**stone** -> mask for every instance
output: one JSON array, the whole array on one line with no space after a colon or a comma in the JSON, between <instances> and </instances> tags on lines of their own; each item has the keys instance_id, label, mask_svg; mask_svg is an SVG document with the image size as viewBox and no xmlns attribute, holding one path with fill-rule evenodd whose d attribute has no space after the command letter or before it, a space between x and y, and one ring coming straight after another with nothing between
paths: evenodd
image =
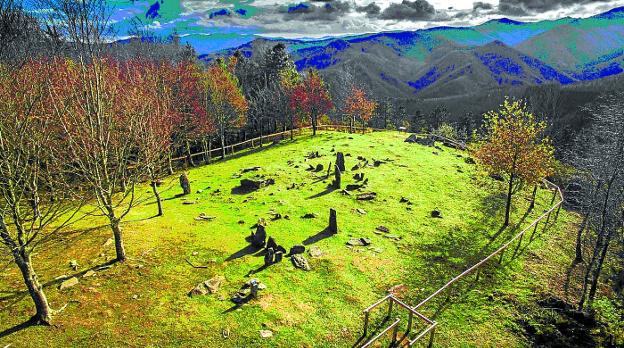
<instances>
[{"instance_id":1,"label":"stone","mask_svg":"<svg viewBox=\"0 0 624 348\"><path fill-rule=\"evenodd\" d=\"M267 248L264 257L264 264L265 266L269 266L273 264L274 262L274 249L272 248Z\"/></svg>"},{"instance_id":2,"label":"stone","mask_svg":"<svg viewBox=\"0 0 624 348\"><path fill-rule=\"evenodd\" d=\"M309 256L315 258L321 257L324 254L320 247L316 246L312 246L308 251Z\"/></svg>"},{"instance_id":3,"label":"stone","mask_svg":"<svg viewBox=\"0 0 624 348\"><path fill-rule=\"evenodd\" d=\"M273 237L269 237L266 243L266 249L271 248L275 250L276 250L278 246Z\"/></svg>"},{"instance_id":4,"label":"stone","mask_svg":"<svg viewBox=\"0 0 624 348\"><path fill-rule=\"evenodd\" d=\"M305 246L303 245L294 245L290 250L289 255L301 254L305 252Z\"/></svg>"},{"instance_id":5,"label":"stone","mask_svg":"<svg viewBox=\"0 0 624 348\"><path fill-rule=\"evenodd\" d=\"M426 146L433 146L435 142L434 138L429 136L425 137L420 137L415 134L412 134L405 139L405 142L411 143L415 143Z\"/></svg>"},{"instance_id":6,"label":"stone","mask_svg":"<svg viewBox=\"0 0 624 348\"><path fill-rule=\"evenodd\" d=\"M281 251L276 251L274 257L274 263L278 263L282 261L284 253Z\"/></svg>"},{"instance_id":7,"label":"stone","mask_svg":"<svg viewBox=\"0 0 624 348\"><path fill-rule=\"evenodd\" d=\"M376 198L377 194L374 192L370 192L366 193L358 194L356 198L358 200L372 200Z\"/></svg>"},{"instance_id":8,"label":"stone","mask_svg":"<svg viewBox=\"0 0 624 348\"><path fill-rule=\"evenodd\" d=\"M340 189L341 185L341 171L338 166L336 163L336 165L334 175L335 175L334 180L332 186L336 189Z\"/></svg>"},{"instance_id":9,"label":"stone","mask_svg":"<svg viewBox=\"0 0 624 348\"><path fill-rule=\"evenodd\" d=\"M75 271L77 271L79 267L79 265L77 261L75 260L71 260L69 263L70 268L71 268Z\"/></svg>"},{"instance_id":10,"label":"stone","mask_svg":"<svg viewBox=\"0 0 624 348\"><path fill-rule=\"evenodd\" d=\"M432 154L435 155L439 155L439 153L435 151L433 151Z\"/></svg>"},{"instance_id":11,"label":"stone","mask_svg":"<svg viewBox=\"0 0 624 348\"><path fill-rule=\"evenodd\" d=\"M264 225L260 224L257 224L256 231L254 234L252 231L251 239L251 243L256 247L261 248L265 246L266 238L266 231Z\"/></svg>"},{"instance_id":12,"label":"stone","mask_svg":"<svg viewBox=\"0 0 624 348\"><path fill-rule=\"evenodd\" d=\"M273 336L273 332L270 330L260 330L260 336L263 338L269 338Z\"/></svg>"},{"instance_id":13,"label":"stone","mask_svg":"<svg viewBox=\"0 0 624 348\"><path fill-rule=\"evenodd\" d=\"M214 216L210 216L203 212L202 212L194 219L197 221L211 221L215 219L217 218Z\"/></svg>"},{"instance_id":14,"label":"stone","mask_svg":"<svg viewBox=\"0 0 624 348\"><path fill-rule=\"evenodd\" d=\"M195 192L198 194L200 194L204 191L200 189L199 189Z\"/></svg>"},{"instance_id":15,"label":"stone","mask_svg":"<svg viewBox=\"0 0 624 348\"><path fill-rule=\"evenodd\" d=\"M291 255L291 260L294 266L301 269L305 271L309 271L312 269L311 268L307 260L302 254Z\"/></svg>"},{"instance_id":16,"label":"stone","mask_svg":"<svg viewBox=\"0 0 624 348\"><path fill-rule=\"evenodd\" d=\"M215 277L200 283L187 294L190 296L201 296L211 294L215 294L219 289L221 285L225 278L221 276L215 276Z\"/></svg>"},{"instance_id":17,"label":"stone","mask_svg":"<svg viewBox=\"0 0 624 348\"><path fill-rule=\"evenodd\" d=\"M316 167L315 170L317 172L323 171L324 167L323 165L319 163Z\"/></svg>"},{"instance_id":18,"label":"stone","mask_svg":"<svg viewBox=\"0 0 624 348\"><path fill-rule=\"evenodd\" d=\"M113 238L108 238L104 244L103 243L103 247L107 247L113 245L114 241Z\"/></svg>"},{"instance_id":19,"label":"stone","mask_svg":"<svg viewBox=\"0 0 624 348\"><path fill-rule=\"evenodd\" d=\"M366 215L367 213L364 209L360 208L356 208L356 212L361 215Z\"/></svg>"},{"instance_id":20,"label":"stone","mask_svg":"<svg viewBox=\"0 0 624 348\"><path fill-rule=\"evenodd\" d=\"M331 208L330 207L329 223L328 227L328 231L333 234L336 234L338 231L337 217L337 213L335 209Z\"/></svg>"},{"instance_id":21,"label":"stone","mask_svg":"<svg viewBox=\"0 0 624 348\"><path fill-rule=\"evenodd\" d=\"M470 157L467 157L464 159L465 163L470 164L474 164L476 163L474 159Z\"/></svg>"},{"instance_id":22,"label":"stone","mask_svg":"<svg viewBox=\"0 0 624 348\"><path fill-rule=\"evenodd\" d=\"M240 189L245 192L251 192L267 186L272 185L275 183L274 179L270 178L265 180L259 179L261 180L249 179L241 179L240 184Z\"/></svg>"},{"instance_id":23,"label":"stone","mask_svg":"<svg viewBox=\"0 0 624 348\"><path fill-rule=\"evenodd\" d=\"M410 203L410 200L404 197L401 197L400 201L398 202L403 203Z\"/></svg>"},{"instance_id":24,"label":"stone","mask_svg":"<svg viewBox=\"0 0 624 348\"><path fill-rule=\"evenodd\" d=\"M302 216L302 218L307 219L315 218L319 216L318 215L317 213L306 213L306 214Z\"/></svg>"},{"instance_id":25,"label":"stone","mask_svg":"<svg viewBox=\"0 0 624 348\"><path fill-rule=\"evenodd\" d=\"M348 184L345 189L348 191L352 191L357 190L363 187L361 186L363 185L355 184Z\"/></svg>"},{"instance_id":26,"label":"stone","mask_svg":"<svg viewBox=\"0 0 624 348\"><path fill-rule=\"evenodd\" d=\"M183 189L183 195L187 195L191 193L190 183L187 175L185 174L187 173L182 173L179 178L181 188Z\"/></svg>"},{"instance_id":27,"label":"stone","mask_svg":"<svg viewBox=\"0 0 624 348\"><path fill-rule=\"evenodd\" d=\"M386 227L382 225L376 227L376 230L384 233L389 233L389 229Z\"/></svg>"},{"instance_id":28,"label":"stone","mask_svg":"<svg viewBox=\"0 0 624 348\"><path fill-rule=\"evenodd\" d=\"M96 274L97 273L92 270L88 270L88 271L84 273L82 277L85 278L92 277L96 275Z\"/></svg>"},{"instance_id":29,"label":"stone","mask_svg":"<svg viewBox=\"0 0 624 348\"><path fill-rule=\"evenodd\" d=\"M252 172L253 171L257 171L261 169L261 167L259 166L252 166L254 167L244 168L242 171L242 173Z\"/></svg>"},{"instance_id":30,"label":"stone","mask_svg":"<svg viewBox=\"0 0 624 348\"><path fill-rule=\"evenodd\" d=\"M341 172L345 172L346 170L345 165L344 154L341 152L337 152L336 155L336 165L339 171Z\"/></svg>"},{"instance_id":31,"label":"stone","mask_svg":"<svg viewBox=\"0 0 624 348\"><path fill-rule=\"evenodd\" d=\"M431 217L436 218L441 218L442 216L441 217L441 212L438 210L436 209L431 212Z\"/></svg>"},{"instance_id":32,"label":"stone","mask_svg":"<svg viewBox=\"0 0 624 348\"><path fill-rule=\"evenodd\" d=\"M401 238L400 236L392 234L387 234L385 235L384 236L384 237L389 239L396 240L400 240Z\"/></svg>"},{"instance_id":33,"label":"stone","mask_svg":"<svg viewBox=\"0 0 624 348\"><path fill-rule=\"evenodd\" d=\"M351 238L346 244L350 246L367 246L371 244L371 243L370 239L366 238Z\"/></svg>"},{"instance_id":34,"label":"stone","mask_svg":"<svg viewBox=\"0 0 624 348\"><path fill-rule=\"evenodd\" d=\"M79 282L78 278L76 277L72 277L62 282L61 283L58 288L60 290L64 290L74 286L78 284Z\"/></svg>"},{"instance_id":35,"label":"stone","mask_svg":"<svg viewBox=\"0 0 624 348\"><path fill-rule=\"evenodd\" d=\"M360 165L359 163L357 164L350 169L353 171L360 169Z\"/></svg>"},{"instance_id":36,"label":"stone","mask_svg":"<svg viewBox=\"0 0 624 348\"><path fill-rule=\"evenodd\" d=\"M196 201L192 201L186 200L181 203L184 205L192 205L197 203Z\"/></svg>"}]
</instances>

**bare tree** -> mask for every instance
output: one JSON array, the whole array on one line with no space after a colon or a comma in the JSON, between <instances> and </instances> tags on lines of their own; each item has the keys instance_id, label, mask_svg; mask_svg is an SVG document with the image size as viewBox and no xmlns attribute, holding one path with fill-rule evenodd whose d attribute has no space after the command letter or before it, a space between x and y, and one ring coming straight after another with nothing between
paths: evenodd
<instances>
[{"instance_id":1,"label":"bare tree","mask_svg":"<svg viewBox=\"0 0 624 348\"><path fill-rule=\"evenodd\" d=\"M0 240L2 249L9 252L21 273L29 293L35 305L36 313L32 319L35 323L49 324L52 318L52 310L49 304L32 262L33 251L44 242L52 238L75 219L81 207L77 187L70 179L70 169L60 138L58 119L46 112L45 105L47 82L46 71L50 72L50 64L31 62L10 72L0 67Z\"/></svg>"}]
</instances>

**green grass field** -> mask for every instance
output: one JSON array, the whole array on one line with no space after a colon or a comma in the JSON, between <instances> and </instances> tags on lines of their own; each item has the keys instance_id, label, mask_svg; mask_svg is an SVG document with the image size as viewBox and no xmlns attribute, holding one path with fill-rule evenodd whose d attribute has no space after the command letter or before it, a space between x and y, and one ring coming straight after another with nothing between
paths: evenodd
<instances>
[{"instance_id":1,"label":"green grass field","mask_svg":"<svg viewBox=\"0 0 624 348\"><path fill-rule=\"evenodd\" d=\"M515 195L512 226L500 231L504 210L504 185L491 179L464 161L467 154L448 148L437 149L403 142L406 135L393 132L354 134L322 132L317 137L305 136L251 151L234 158L188 170L193 194L181 198L177 175L166 179L161 187L165 216L154 218L157 209L148 186L137 189L145 201L131 212L123 226L129 260L80 280L80 284L60 292L55 277L76 273L69 266L70 260L78 260L80 273L114 259L114 246L103 246L111 236L102 219L86 218L59 239L44 245L32 259L54 308L67 307L55 317L54 327L30 327L0 339L0 345L61 347L76 346L142 347L147 346L239 347L350 347L361 336L362 310L381 297L393 286L403 284L401 298L413 305L503 243L523 225L529 224L549 205L552 192L540 189L537 207L527 215L529 189ZM539 231L533 242L526 239L515 257L508 251L501 267L492 263L477 283L473 277L423 308L423 312L439 322L435 343L440 346L527 346L519 326L516 308L546 287L553 276L535 263L565 263L568 255L559 251L556 241L573 218L563 211L555 227ZM268 220L267 233L287 249L308 240L324 254L314 258L305 253L312 269L307 272L294 267L289 259L249 275L263 265L263 257L249 248L245 240L260 217ZM26 321L33 311L28 295L16 291L24 288L16 267L10 264L0 273L0 331ZM343 187L354 182L352 168L361 156L386 162L360 170L370 182L365 190L378 193L375 201L356 201L357 190L348 195L327 189L331 181L324 178L329 161L336 162L333 150L347 153ZM237 309L229 299L243 283L255 277L267 286L257 298ZM238 194L239 179L257 175L275 179L275 184L249 194ZM218 275L226 278L217 294L195 297L186 295L197 284ZM329 207L338 211L339 234L328 237L319 233L328 225ZM370 246L348 248L346 242L353 237L367 237L373 242ZM374 232L378 225L386 226L398 240ZM317 173L306 170L320 162L326 169ZM217 217L211 221L194 220L201 213ZM261 170L240 175L242 169L259 165ZM305 154L316 150L323 157L307 160ZM259 330L271 330L274 336L262 339ZM433 209L441 210L442 218L431 218ZM318 213L316 219L302 219L305 213ZM186 260L207 267L202 269L190 267ZM271 212L284 216L273 222ZM399 202L403 196L413 204ZM181 203L185 200L197 201L190 205Z\"/></svg>"}]
</instances>

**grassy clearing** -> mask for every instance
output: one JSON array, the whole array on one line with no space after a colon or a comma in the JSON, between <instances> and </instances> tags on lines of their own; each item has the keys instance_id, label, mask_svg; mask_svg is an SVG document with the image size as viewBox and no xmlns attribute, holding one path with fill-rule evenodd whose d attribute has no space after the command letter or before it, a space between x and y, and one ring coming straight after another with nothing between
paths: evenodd
<instances>
[{"instance_id":1,"label":"grassy clearing","mask_svg":"<svg viewBox=\"0 0 624 348\"><path fill-rule=\"evenodd\" d=\"M168 178L163 186L165 217L152 218L157 209L146 186L139 189L147 201L132 212L124 226L129 261L80 280L80 285L59 292L53 278L74 273L68 266L69 260L77 260L83 272L115 257L113 247L102 246L111 235L100 219L83 220L76 230L45 246L33 260L43 282L51 282L46 291L54 307L67 306L51 328L31 327L0 339L0 345L24 346L196 346L221 347L300 346L340 347L352 345L361 334L362 310L396 284L405 284L404 299L413 304L511 237L515 228L498 232L504 210L500 184L478 173L476 167L464 161L465 154L449 148L437 149L402 142L406 135L393 132L354 135L323 132L316 137L302 137L221 162L189 170L193 194L180 198L177 177ZM435 341L442 346L526 346L514 320L514 304L510 299L526 299L549 274L525 275L523 255L503 262L507 267L489 269L478 283L463 282L458 289L475 289L464 296L459 291L430 304L422 311L441 323ZM289 259L248 276L263 265L262 255L251 253L245 240L258 218L268 219L267 233L288 249L320 233L327 225L330 206L338 211L339 234L312 243L324 252L320 258L307 257L313 269L308 273L293 267ZM332 182L323 178L325 172L314 173L306 170L308 165L327 164L336 160L332 148L347 154L343 186L353 182L351 167L357 163L356 156L390 161L361 170L369 180L367 190L379 194L374 201L365 202L326 188ZM13 291L23 287L16 268L11 265L0 276L0 320L3 330L23 322L33 311L26 294ZM550 202L551 192L541 190L535 211L526 214L529 192L516 195L512 224L529 224ZM257 299L235 310L229 299L244 282L253 277L268 285ZM241 169L261 165L261 171L245 173L242 177L261 175L275 179L275 184L250 194L237 194ZM186 295L195 285L218 274L226 278L217 294L190 298ZM563 212L556 228L537 232L542 236L532 241L522 255L533 252L574 219ZM347 248L345 244L352 237L371 238L372 246ZM374 232L378 225L388 226L391 234L402 238L398 242ZM211 222L193 219L201 213L217 217ZM323 157L305 160L306 153L317 150ZM270 221L272 210L290 218ZM272 338L261 338L258 330L273 330ZM430 218L432 209L440 209L443 219ZM317 219L301 219L305 213L318 213ZM185 260L209 267L195 270ZM413 204L400 203L401 196L410 200ZM195 200L196 204L184 205L182 200ZM365 216L356 211L357 207L366 210ZM298 188L286 189L294 183Z\"/></svg>"}]
</instances>

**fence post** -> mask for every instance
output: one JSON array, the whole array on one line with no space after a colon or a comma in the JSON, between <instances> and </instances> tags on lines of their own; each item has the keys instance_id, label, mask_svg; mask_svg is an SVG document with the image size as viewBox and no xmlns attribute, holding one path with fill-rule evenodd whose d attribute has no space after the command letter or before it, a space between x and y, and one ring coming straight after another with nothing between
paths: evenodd
<instances>
[{"instance_id":1,"label":"fence post","mask_svg":"<svg viewBox=\"0 0 624 348\"><path fill-rule=\"evenodd\" d=\"M428 348L429 348L433 347L434 337L436 328L434 326L431 330L429 343L428 344Z\"/></svg>"},{"instance_id":2,"label":"fence post","mask_svg":"<svg viewBox=\"0 0 624 348\"><path fill-rule=\"evenodd\" d=\"M391 313L393 308L393 302L394 302L391 296L388 300L389 304L387 318L390 318L391 317Z\"/></svg>"},{"instance_id":3,"label":"fence post","mask_svg":"<svg viewBox=\"0 0 624 348\"><path fill-rule=\"evenodd\" d=\"M392 341L390 346L393 347L394 347L397 341L398 331L398 329L399 325L395 325L393 331Z\"/></svg>"},{"instance_id":4,"label":"fence post","mask_svg":"<svg viewBox=\"0 0 624 348\"><path fill-rule=\"evenodd\" d=\"M363 336L366 336L368 328L369 316L369 312L367 311L365 311L364 324Z\"/></svg>"},{"instance_id":5,"label":"fence post","mask_svg":"<svg viewBox=\"0 0 624 348\"><path fill-rule=\"evenodd\" d=\"M497 263L502 264L502 260L505 252L506 250L507 249L502 249L504 250L501 250L499 261L499 262Z\"/></svg>"}]
</instances>

